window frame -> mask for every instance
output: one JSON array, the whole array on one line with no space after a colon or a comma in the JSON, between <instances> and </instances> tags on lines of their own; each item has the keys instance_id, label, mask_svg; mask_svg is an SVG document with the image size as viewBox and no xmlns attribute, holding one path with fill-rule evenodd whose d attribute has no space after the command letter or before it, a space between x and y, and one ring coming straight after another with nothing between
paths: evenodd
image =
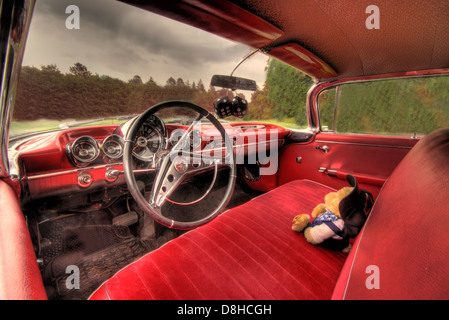
<instances>
[{"instance_id":1,"label":"window frame","mask_svg":"<svg viewBox=\"0 0 449 320\"><path fill-rule=\"evenodd\" d=\"M404 79L428 77L443 75L449 75L449 67L440 69L413 71L389 74L341 79L325 82L318 82L310 89L308 98L309 120L309 126L313 132L320 133L331 133L345 135L373 135L398 137L402 136L397 134L363 133L337 132L335 131L336 125L336 114L338 105L334 104L334 111L332 123L332 130L323 131L323 126L321 120L318 99L321 93L327 90L331 90L344 84L368 82L385 80ZM410 138L417 139L415 135ZM336 90L336 100L338 97L336 88Z\"/></svg>"}]
</instances>

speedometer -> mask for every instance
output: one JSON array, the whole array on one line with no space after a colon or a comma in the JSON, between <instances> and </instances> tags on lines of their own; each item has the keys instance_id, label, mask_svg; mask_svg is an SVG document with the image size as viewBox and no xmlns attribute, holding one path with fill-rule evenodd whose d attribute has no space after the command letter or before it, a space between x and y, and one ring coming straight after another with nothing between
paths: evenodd
<instances>
[{"instance_id":1,"label":"speedometer","mask_svg":"<svg viewBox=\"0 0 449 320\"><path fill-rule=\"evenodd\" d=\"M147 161L151 160L153 156L156 152L160 150L162 143L162 137L158 129L152 126L147 124L143 124L137 133L133 149L133 155L138 159L143 161Z\"/></svg>"}]
</instances>

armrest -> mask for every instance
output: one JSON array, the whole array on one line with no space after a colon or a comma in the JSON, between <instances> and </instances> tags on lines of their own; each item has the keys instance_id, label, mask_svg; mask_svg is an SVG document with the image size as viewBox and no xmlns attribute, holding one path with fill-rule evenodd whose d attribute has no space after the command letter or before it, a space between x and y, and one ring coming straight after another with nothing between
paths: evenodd
<instances>
[{"instance_id":1,"label":"armrest","mask_svg":"<svg viewBox=\"0 0 449 320\"><path fill-rule=\"evenodd\" d=\"M346 176L349 174L353 175L357 180L360 183L368 184L378 186L383 186L388 177L377 175L366 174L362 173L358 173L342 169L330 169L322 167L321 166L318 170L318 171L328 175L331 176L335 177L339 179L346 180Z\"/></svg>"},{"instance_id":2,"label":"armrest","mask_svg":"<svg viewBox=\"0 0 449 320\"><path fill-rule=\"evenodd\" d=\"M338 170L337 173L337 177L340 179L346 180L346 176L349 174L353 175L357 180L360 183L371 184L369 185L383 186L383 185L387 179L388 178L383 176L377 175L373 175L361 173L357 173L349 171L342 170Z\"/></svg>"}]
</instances>

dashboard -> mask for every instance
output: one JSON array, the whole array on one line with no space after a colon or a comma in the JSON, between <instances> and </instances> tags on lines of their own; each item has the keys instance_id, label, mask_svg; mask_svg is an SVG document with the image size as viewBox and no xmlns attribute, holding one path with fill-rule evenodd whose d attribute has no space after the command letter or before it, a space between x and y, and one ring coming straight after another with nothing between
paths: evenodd
<instances>
[{"instance_id":1,"label":"dashboard","mask_svg":"<svg viewBox=\"0 0 449 320\"><path fill-rule=\"evenodd\" d=\"M15 144L13 148L14 159L21 182L29 202L55 196L59 197L72 196L79 193L88 193L97 190L109 190L126 185L124 178L122 161L124 146L124 140L134 118L121 125L108 125L92 127L74 128L41 134ZM205 124L198 129L193 128L182 141L182 145L177 145L190 126L179 123L167 123L153 115L140 128L133 143L132 151L136 177L141 174L151 180L154 173L152 166L153 155L158 151L172 149L175 145L182 149L187 148L201 152L218 150L223 146L214 139L218 131L210 124ZM224 123L223 125L227 133L232 140L237 155L246 156L256 151L256 145L260 148L280 147L290 130L270 124ZM262 139L260 132L276 132L271 135L266 134Z\"/></svg>"}]
</instances>

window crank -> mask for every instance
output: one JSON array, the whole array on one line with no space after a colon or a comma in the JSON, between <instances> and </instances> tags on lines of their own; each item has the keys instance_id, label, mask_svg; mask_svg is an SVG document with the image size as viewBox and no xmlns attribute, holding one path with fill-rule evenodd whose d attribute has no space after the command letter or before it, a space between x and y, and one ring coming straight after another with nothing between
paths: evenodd
<instances>
[{"instance_id":1,"label":"window crank","mask_svg":"<svg viewBox=\"0 0 449 320\"><path fill-rule=\"evenodd\" d=\"M316 146L316 149L321 149L323 152L328 153L330 149L327 145L323 145L325 146Z\"/></svg>"}]
</instances>

